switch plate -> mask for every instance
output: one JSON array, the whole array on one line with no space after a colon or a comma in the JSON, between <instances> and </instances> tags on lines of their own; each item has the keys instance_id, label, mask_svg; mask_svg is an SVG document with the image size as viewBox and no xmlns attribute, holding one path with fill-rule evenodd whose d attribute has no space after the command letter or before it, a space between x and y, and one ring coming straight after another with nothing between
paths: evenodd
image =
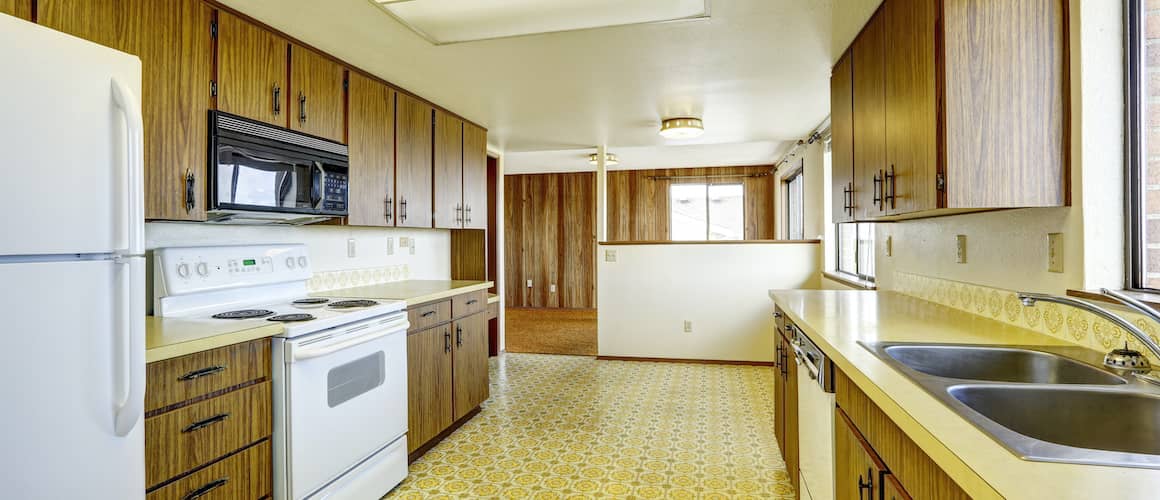
<instances>
[{"instance_id":1,"label":"switch plate","mask_svg":"<svg viewBox=\"0 0 1160 500\"><path fill-rule=\"evenodd\" d=\"M356 257L356 239L350 238L347 242L347 252L348 258L352 258Z\"/></svg>"},{"instance_id":2,"label":"switch plate","mask_svg":"<svg viewBox=\"0 0 1160 500\"><path fill-rule=\"evenodd\" d=\"M533 281L529 279L529 280L526 281L526 287L529 288L533 288Z\"/></svg>"},{"instance_id":3,"label":"switch plate","mask_svg":"<svg viewBox=\"0 0 1160 500\"><path fill-rule=\"evenodd\" d=\"M387 237L386 243L387 241L386 251L387 255L394 255L394 237Z\"/></svg>"},{"instance_id":4,"label":"switch plate","mask_svg":"<svg viewBox=\"0 0 1160 500\"><path fill-rule=\"evenodd\" d=\"M610 249L605 249L605 262L617 262L617 255L616 250Z\"/></svg>"},{"instance_id":5,"label":"switch plate","mask_svg":"<svg viewBox=\"0 0 1160 500\"><path fill-rule=\"evenodd\" d=\"M685 333L691 333L693 328L692 323L690 320L686 320L685 319L683 328Z\"/></svg>"},{"instance_id":6,"label":"switch plate","mask_svg":"<svg viewBox=\"0 0 1160 500\"><path fill-rule=\"evenodd\" d=\"M549 289L550 293L556 293L557 291L557 286L555 283L551 283Z\"/></svg>"},{"instance_id":7,"label":"switch plate","mask_svg":"<svg viewBox=\"0 0 1160 500\"><path fill-rule=\"evenodd\" d=\"M1048 233L1048 271L1055 273L1064 273L1064 246L1063 233Z\"/></svg>"},{"instance_id":8,"label":"switch plate","mask_svg":"<svg viewBox=\"0 0 1160 500\"><path fill-rule=\"evenodd\" d=\"M413 239L409 237L403 236L399 238L399 246L403 248L410 247L413 243Z\"/></svg>"},{"instance_id":9,"label":"switch plate","mask_svg":"<svg viewBox=\"0 0 1160 500\"><path fill-rule=\"evenodd\" d=\"M414 239L411 239L409 247L409 254L411 255L415 255L416 253L416 247L417 247L416 243Z\"/></svg>"},{"instance_id":10,"label":"switch plate","mask_svg":"<svg viewBox=\"0 0 1160 500\"><path fill-rule=\"evenodd\" d=\"M956 235L956 263L963 264L967 263L967 235Z\"/></svg>"},{"instance_id":11,"label":"switch plate","mask_svg":"<svg viewBox=\"0 0 1160 500\"><path fill-rule=\"evenodd\" d=\"M885 246L885 252L888 257L892 256L892 236L888 235L886 239Z\"/></svg>"}]
</instances>

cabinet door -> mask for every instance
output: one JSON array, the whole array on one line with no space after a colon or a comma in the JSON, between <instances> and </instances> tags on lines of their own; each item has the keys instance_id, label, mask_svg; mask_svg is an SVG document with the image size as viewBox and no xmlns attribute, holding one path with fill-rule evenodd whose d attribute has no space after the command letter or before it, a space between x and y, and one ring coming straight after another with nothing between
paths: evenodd
<instances>
[{"instance_id":1,"label":"cabinet door","mask_svg":"<svg viewBox=\"0 0 1160 500\"><path fill-rule=\"evenodd\" d=\"M408 452L413 452L452 424L452 361L451 346L453 341L450 323L445 325L409 334L407 348L408 380Z\"/></svg>"},{"instance_id":2,"label":"cabinet door","mask_svg":"<svg viewBox=\"0 0 1160 500\"><path fill-rule=\"evenodd\" d=\"M888 214L901 214L937 208L936 176L938 172L937 151L937 111L935 81L935 37L938 4L927 0L887 0L884 5L886 46L890 48L885 57L886 168L885 203Z\"/></svg>"},{"instance_id":3,"label":"cabinet door","mask_svg":"<svg viewBox=\"0 0 1160 500\"><path fill-rule=\"evenodd\" d=\"M782 357L786 353L785 348L785 342L780 333L776 338L776 346L775 359L777 363L774 380L775 412L775 435L779 449L784 457L787 450L785 436L785 418L786 414L785 401L785 380L787 367Z\"/></svg>"},{"instance_id":4,"label":"cabinet door","mask_svg":"<svg viewBox=\"0 0 1160 500\"><path fill-rule=\"evenodd\" d=\"M899 482L894 474L884 474L882 477L883 489L882 500L912 500L912 499Z\"/></svg>"},{"instance_id":5,"label":"cabinet door","mask_svg":"<svg viewBox=\"0 0 1160 500\"><path fill-rule=\"evenodd\" d=\"M885 47L884 18L881 9L871 19L853 43L853 112L855 215L856 220L866 220L886 214L882 200L882 180L886 170L885 131Z\"/></svg>"},{"instance_id":6,"label":"cabinet door","mask_svg":"<svg viewBox=\"0 0 1160 500\"><path fill-rule=\"evenodd\" d=\"M183 220L205 220L205 183L207 140L207 111L211 106L210 84L212 77L212 9L198 0L180 0L159 3L142 0L107 0L91 1L43 0L38 3L38 21L45 26L138 56L142 62L142 109L144 129L145 218L150 219Z\"/></svg>"},{"instance_id":7,"label":"cabinet door","mask_svg":"<svg viewBox=\"0 0 1160 500\"><path fill-rule=\"evenodd\" d=\"M488 323L486 313L477 313L454 322L454 343L455 347L454 364L454 421L459 419L488 399L489 394L488 347Z\"/></svg>"},{"instance_id":8,"label":"cabinet door","mask_svg":"<svg viewBox=\"0 0 1160 500\"><path fill-rule=\"evenodd\" d=\"M785 447L784 460L793 485L796 491L800 491L799 440L798 383L798 366L792 355L793 350L786 339L784 348L790 353L787 364L787 373L784 386L785 394Z\"/></svg>"},{"instance_id":9,"label":"cabinet door","mask_svg":"<svg viewBox=\"0 0 1160 500\"><path fill-rule=\"evenodd\" d=\"M465 122L463 129L463 166L462 183L464 210L464 220L463 227L473 229L487 229L488 204L487 195L487 130Z\"/></svg>"},{"instance_id":10,"label":"cabinet door","mask_svg":"<svg viewBox=\"0 0 1160 500\"><path fill-rule=\"evenodd\" d=\"M356 72L351 72L349 76L349 154L350 164L349 223L353 225L372 226L394 226L394 118L395 91L384 84Z\"/></svg>"},{"instance_id":11,"label":"cabinet door","mask_svg":"<svg viewBox=\"0 0 1160 500\"><path fill-rule=\"evenodd\" d=\"M854 168L853 79L851 55L848 51L839 60L833 69L830 82L831 88L831 138L832 180L831 186L832 194L832 214L834 223L849 222L854 219L854 202L852 193L854 176Z\"/></svg>"},{"instance_id":12,"label":"cabinet door","mask_svg":"<svg viewBox=\"0 0 1160 500\"><path fill-rule=\"evenodd\" d=\"M428 228L432 227L432 186L433 164L432 115L434 110L431 105L403 93L397 93L396 116L396 189L398 210L396 225L402 227L413 227Z\"/></svg>"},{"instance_id":13,"label":"cabinet door","mask_svg":"<svg viewBox=\"0 0 1160 500\"><path fill-rule=\"evenodd\" d=\"M0 14L6 14L27 20L31 19L32 0L0 0Z\"/></svg>"},{"instance_id":14,"label":"cabinet door","mask_svg":"<svg viewBox=\"0 0 1160 500\"><path fill-rule=\"evenodd\" d=\"M834 430L835 500L880 500L881 478L887 469L846 415L841 409L835 409Z\"/></svg>"},{"instance_id":15,"label":"cabinet door","mask_svg":"<svg viewBox=\"0 0 1160 500\"><path fill-rule=\"evenodd\" d=\"M218 19L219 26L218 45L218 110L283 127L288 127L289 103L289 90L287 82L288 42L275 34L224 11L220 11Z\"/></svg>"},{"instance_id":16,"label":"cabinet door","mask_svg":"<svg viewBox=\"0 0 1160 500\"><path fill-rule=\"evenodd\" d=\"M295 45L291 49L290 65L291 69L290 87L294 113L290 120L290 128L305 133L339 142L346 142L344 128L346 123L344 82L345 78L345 67L314 51Z\"/></svg>"},{"instance_id":17,"label":"cabinet door","mask_svg":"<svg viewBox=\"0 0 1160 500\"><path fill-rule=\"evenodd\" d=\"M436 228L462 228L464 214L463 199L463 121L441 110L435 110L434 179L434 222Z\"/></svg>"}]
</instances>

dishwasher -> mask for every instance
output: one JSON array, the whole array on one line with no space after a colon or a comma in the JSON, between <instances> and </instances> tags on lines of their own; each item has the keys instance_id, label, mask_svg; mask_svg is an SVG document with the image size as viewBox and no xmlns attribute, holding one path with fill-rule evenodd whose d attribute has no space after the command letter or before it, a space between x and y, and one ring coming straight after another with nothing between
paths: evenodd
<instances>
[{"instance_id":1,"label":"dishwasher","mask_svg":"<svg viewBox=\"0 0 1160 500\"><path fill-rule=\"evenodd\" d=\"M796 361L801 366L805 368L806 376L800 376L800 370L797 384L799 403L799 461L801 498L812 500L832 500L834 496L834 464L833 460L835 400L833 385L833 370L831 362L801 329L792 324L787 326L791 329Z\"/></svg>"}]
</instances>

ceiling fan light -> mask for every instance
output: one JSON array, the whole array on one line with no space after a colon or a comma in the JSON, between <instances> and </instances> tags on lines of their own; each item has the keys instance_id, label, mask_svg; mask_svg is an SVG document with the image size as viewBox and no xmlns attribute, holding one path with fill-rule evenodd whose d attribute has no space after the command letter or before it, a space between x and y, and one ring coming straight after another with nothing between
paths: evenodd
<instances>
[{"instance_id":1,"label":"ceiling fan light","mask_svg":"<svg viewBox=\"0 0 1160 500\"><path fill-rule=\"evenodd\" d=\"M685 117L663 119L659 134L667 139L690 139L698 137L704 133L703 121L699 118Z\"/></svg>"}]
</instances>

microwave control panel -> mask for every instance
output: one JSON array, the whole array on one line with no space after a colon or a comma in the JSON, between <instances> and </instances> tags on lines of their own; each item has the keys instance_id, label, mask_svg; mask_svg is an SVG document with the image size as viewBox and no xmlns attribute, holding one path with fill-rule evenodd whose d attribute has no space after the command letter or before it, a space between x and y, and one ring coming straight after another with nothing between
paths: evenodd
<instances>
[{"instance_id":1,"label":"microwave control panel","mask_svg":"<svg viewBox=\"0 0 1160 500\"><path fill-rule=\"evenodd\" d=\"M322 210L325 212L333 212L346 213L348 201L348 175L345 173L333 172L327 172L324 184L324 188Z\"/></svg>"}]
</instances>

